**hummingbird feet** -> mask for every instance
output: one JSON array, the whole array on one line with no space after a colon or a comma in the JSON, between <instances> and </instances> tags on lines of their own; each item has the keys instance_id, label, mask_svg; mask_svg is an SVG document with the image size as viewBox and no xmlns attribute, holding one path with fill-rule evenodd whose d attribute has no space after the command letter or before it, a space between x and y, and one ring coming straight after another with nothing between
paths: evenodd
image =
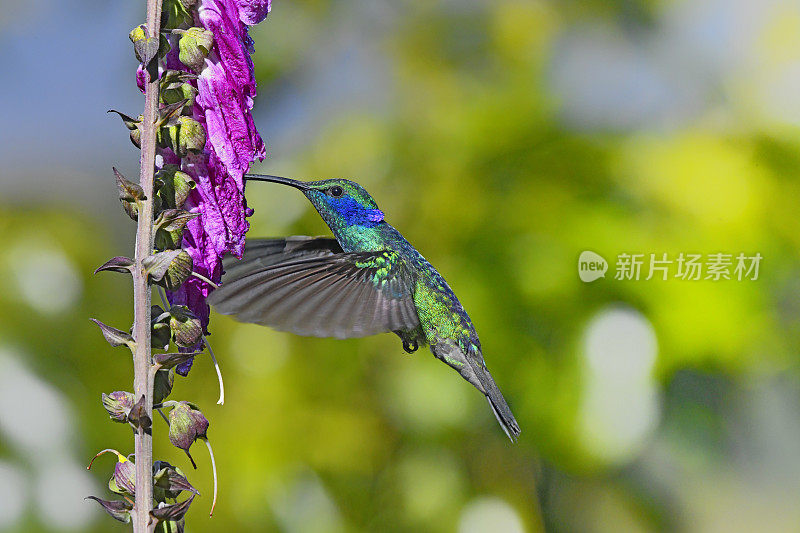
<instances>
[{"instance_id":1,"label":"hummingbird feet","mask_svg":"<svg viewBox=\"0 0 800 533\"><path fill-rule=\"evenodd\" d=\"M406 339L403 339L403 350L410 354L415 352L418 348L419 347L418 342L416 339L414 339L410 341Z\"/></svg>"},{"instance_id":2,"label":"hummingbird feet","mask_svg":"<svg viewBox=\"0 0 800 533\"><path fill-rule=\"evenodd\" d=\"M416 330L398 330L394 332L402 341L404 351L410 354L416 352L420 345L425 345L425 339L418 327Z\"/></svg>"}]
</instances>

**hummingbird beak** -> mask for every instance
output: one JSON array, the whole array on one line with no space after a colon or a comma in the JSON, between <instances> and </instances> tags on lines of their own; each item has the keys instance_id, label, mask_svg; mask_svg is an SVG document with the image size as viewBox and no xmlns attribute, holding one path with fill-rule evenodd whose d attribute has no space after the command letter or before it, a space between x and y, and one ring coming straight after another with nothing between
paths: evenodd
<instances>
[{"instance_id":1,"label":"hummingbird beak","mask_svg":"<svg viewBox=\"0 0 800 533\"><path fill-rule=\"evenodd\" d=\"M278 183L290 186L304 191L309 189L309 186L304 182L283 177L270 175L250 174L245 174L245 181L260 181Z\"/></svg>"}]
</instances>

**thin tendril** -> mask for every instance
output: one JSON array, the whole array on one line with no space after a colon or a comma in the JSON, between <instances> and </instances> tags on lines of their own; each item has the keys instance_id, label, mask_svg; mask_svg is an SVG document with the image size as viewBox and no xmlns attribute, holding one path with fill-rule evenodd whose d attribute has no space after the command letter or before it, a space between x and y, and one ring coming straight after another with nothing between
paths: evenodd
<instances>
[{"instance_id":1,"label":"thin tendril","mask_svg":"<svg viewBox=\"0 0 800 533\"><path fill-rule=\"evenodd\" d=\"M224 404L225 397L224 390L224 385L220 367L216 359L213 351L207 339L204 336L204 342L208 350L216 371L218 378L220 395L217 404L222 405Z\"/></svg>"},{"instance_id":2,"label":"thin tendril","mask_svg":"<svg viewBox=\"0 0 800 533\"><path fill-rule=\"evenodd\" d=\"M198 273L192 271L191 275L201 280L210 285L215 289L219 288L219 285L215 283L206 277Z\"/></svg>"},{"instance_id":3,"label":"thin tendril","mask_svg":"<svg viewBox=\"0 0 800 533\"><path fill-rule=\"evenodd\" d=\"M210 511L209 516L213 516L214 509L216 505L217 499L218 486L216 465L212 447L210 441L207 439L203 439L208 449L210 456L212 466L213 480L213 497L212 506Z\"/></svg>"}]
</instances>

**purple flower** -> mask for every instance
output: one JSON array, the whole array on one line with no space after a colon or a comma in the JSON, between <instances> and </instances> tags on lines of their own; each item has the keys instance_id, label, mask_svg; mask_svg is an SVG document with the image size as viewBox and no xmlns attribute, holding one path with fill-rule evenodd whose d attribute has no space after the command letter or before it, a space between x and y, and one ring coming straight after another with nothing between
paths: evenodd
<instances>
[{"instance_id":1,"label":"purple flower","mask_svg":"<svg viewBox=\"0 0 800 533\"><path fill-rule=\"evenodd\" d=\"M182 170L191 175L197 185L188 198L184 208L201 215L187 224L182 246L194 260L194 271L218 283L222 275L221 258L226 252L241 257L249 224L246 219L252 212L246 205L244 194L244 176L251 162L265 157L265 146L255 127L251 112L256 91L253 63L250 57L252 45L246 27L264 19L271 8L269 0L200 0L194 22L213 33L214 44L195 83L198 90L192 117L202 124L207 132L204 153L185 156L181 162ZM171 303L186 305L199 318L206 333L209 319L209 306L204 302L212 287L196 278L190 278L181 288L170 294ZM179 62L175 46L166 58L167 69L190 70ZM177 367L177 372L186 376L193 362L189 361ZM175 156L167 149L162 154L165 163L176 163Z\"/></svg>"},{"instance_id":2,"label":"purple flower","mask_svg":"<svg viewBox=\"0 0 800 533\"><path fill-rule=\"evenodd\" d=\"M242 22L247 25L254 25L264 20L271 9L271 0L252 1L244 0L237 0L236 2L239 7L239 15Z\"/></svg>"}]
</instances>

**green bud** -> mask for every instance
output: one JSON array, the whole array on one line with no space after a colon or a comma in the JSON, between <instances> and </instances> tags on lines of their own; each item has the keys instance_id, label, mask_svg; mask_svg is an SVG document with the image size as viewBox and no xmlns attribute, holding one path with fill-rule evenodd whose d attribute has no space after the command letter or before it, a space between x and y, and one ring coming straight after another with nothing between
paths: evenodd
<instances>
[{"instance_id":1,"label":"green bud","mask_svg":"<svg viewBox=\"0 0 800 533\"><path fill-rule=\"evenodd\" d=\"M155 305L151 307L151 342L153 347L164 350L168 349L171 336L171 331L169 327L169 313L165 313L160 306Z\"/></svg>"},{"instance_id":2,"label":"green bud","mask_svg":"<svg viewBox=\"0 0 800 533\"><path fill-rule=\"evenodd\" d=\"M194 105L198 91L194 86L189 83L181 83L175 87L161 90L160 95L161 101L165 104L171 104L179 102L186 101L186 108L189 109Z\"/></svg>"},{"instance_id":3,"label":"green bud","mask_svg":"<svg viewBox=\"0 0 800 533\"><path fill-rule=\"evenodd\" d=\"M169 324L175 344L180 347L191 347L195 346L202 340L203 332L200 320L185 306L177 305L171 307Z\"/></svg>"},{"instance_id":4,"label":"green bud","mask_svg":"<svg viewBox=\"0 0 800 533\"><path fill-rule=\"evenodd\" d=\"M134 404L134 394L123 391L116 391L109 394L102 393L101 399L103 406L113 421L123 423L127 422L127 418L130 411Z\"/></svg>"},{"instance_id":5,"label":"green bud","mask_svg":"<svg viewBox=\"0 0 800 533\"><path fill-rule=\"evenodd\" d=\"M130 40L135 43L136 42L147 38L146 25L142 24L133 29L129 34Z\"/></svg>"},{"instance_id":6,"label":"green bud","mask_svg":"<svg viewBox=\"0 0 800 533\"><path fill-rule=\"evenodd\" d=\"M179 60L196 73L200 73L203 68L205 63L205 59L208 55L213 45L213 35L211 31L196 27L192 27L185 31L181 36L178 43L179 51Z\"/></svg>"},{"instance_id":7,"label":"green bud","mask_svg":"<svg viewBox=\"0 0 800 533\"><path fill-rule=\"evenodd\" d=\"M165 148L171 148L174 153L180 157L185 157L190 152L201 152L204 148L206 140L205 131L200 123L192 118L187 116L179 116L174 120L175 124L165 127L159 129L157 141L160 147Z\"/></svg>"},{"instance_id":8,"label":"green bud","mask_svg":"<svg viewBox=\"0 0 800 533\"><path fill-rule=\"evenodd\" d=\"M171 48L170 42L164 33L160 34L158 52L157 50L158 57L162 59L166 57L166 55L170 52Z\"/></svg>"},{"instance_id":9,"label":"green bud","mask_svg":"<svg viewBox=\"0 0 800 533\"><path fill-rule=\"evenodd\" d=\"M190 151L200 152L205 148L206 138L205 130L199 122L187 116L182 116L179 118L180 124L180 131L179 144L183 153Z\"/></svg>"},{"instance_id":10,"label":"green bud","mask_svg":"<svg viewBox=\"0 0 800 533\"><path fill-rule=\"evenodd\" d=\"M179 252L174 260L170 264L162 281L165 288L170 291L176 291L186 280L191 275L193 268L193 260L185 250L179 250Z\"/></svg>"},{"instance_id":11,"label":"green bud","mask_svg":"<svg viewBox=\"0 0 800 533\"><path fill-rule=\"evenodd\" d=\"M155 222L155 246L159 249L174 249L180 247L184 228L189 221L201 215L198 213L191 213L187 211L179 209L168 209L161 212Z\"/></svg>"},{"instance_id":12,"label":"green bud","mask_svg":"<svg viewBox=\"0 0 800 533\"><path fill-rule=\"evenodd\" d=\"M175 446L182 449L187 452L191 446L198 438L205 439L209 425L208 421L199 409L195 405L185 401L178 402L169 413L169 422L170 424L169 435L170 442Z\"/></svg>"},{"instance_id":13,"label":"green bud","mask_svg":"<svg viewBox=\"0 0 800 533\"><path fill-rule=\"evenodd\" d=\"M162 183L157 192L157 196L161 199L163 207L167 209L180 209L188 197L191 191L195 189L196 184L187 173L180 171L176 165L166 165L157 173L157 177Z\"/></svg>"},{"instance_id":14,"label":"green bud","mask_svg":"<svg viewBox=\"0 0 800 533\"><path fill-rule=\"evenodd\" d=\"M142 264L146 272L152 279L156 283L171 291L177 290L188 277L191 273L193 268L193 261L186 251L182 250L167 250L149 256L144 259Z\"/></svg>"}]
</instances>

